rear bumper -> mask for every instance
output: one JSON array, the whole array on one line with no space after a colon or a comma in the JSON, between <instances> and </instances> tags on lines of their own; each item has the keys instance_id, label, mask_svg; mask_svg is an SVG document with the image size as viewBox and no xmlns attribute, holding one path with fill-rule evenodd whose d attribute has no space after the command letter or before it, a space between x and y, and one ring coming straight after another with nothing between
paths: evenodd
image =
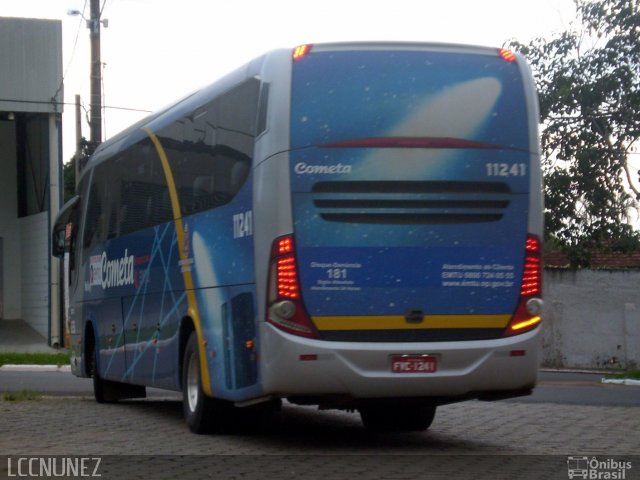
<instances>
[{"instance_id":1,"label":"rear bumper","mask_svg":"<svg viewBox=\"0 0 640 480\"><path fill-rule=\"evenodd\" d=\"M303 397L309 399L309 403L323 403L323 398L370 399L428 397L439 403L447 403L468 398L495 399L526 395L536 385L539 362L539 329L517 336L492 340L420 343L384 343L328 342L289 335L267 324L262 324L262 379L265 393L283 397ZM438 357L438 370L433 373L391 373L391 356L399 354L430 354Z\"/></svg>"}]
</instances>

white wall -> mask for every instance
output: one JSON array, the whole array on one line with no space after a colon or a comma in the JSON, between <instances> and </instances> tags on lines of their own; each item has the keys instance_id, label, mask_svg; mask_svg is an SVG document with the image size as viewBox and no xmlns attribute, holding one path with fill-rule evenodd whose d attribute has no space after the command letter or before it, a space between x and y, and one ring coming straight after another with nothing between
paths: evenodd
<instances>
[{"instance_id":1,"label":"white wall","mask_svg":"<svg viewBox=\"0 0 640 480\"><path fill-rule=\"evenodd\" d=\"M546 270L545 275L545 308L543 326L543 366L561 368L606 369L620 369L639 368L640 361L640 271L593 271L589 270L569 271Z\"/></svg>"},{"instance_id":2,"label":"white wall","mask_svg":"<svg viewBox=\"0 0 640 480\"><path fill-rule=\"evenodd\" d=\"M3 240L3 282L3 317L9 319L22 318L47 338L49 334L49 316L52 316L51 342L56 344L59 339L59 322L57 296L52 299L50 312L49 287L57 294L58 272L55 267L49 273L49 221L58 212L58 151L58 127L63 104L55 104L51 99L62 100L62 33L60 21L13 18L0 18L0 111L13 113L17 116L23 112L48 113L49 135L48 142L49 158L42 158L37 151L33 157L39 161L39 187L48 186L46 192L51 195L50 201L51 217L45 212L18 219L16 138L14 122L0 120L0 236ZM32 146L47 149L47 136L32 139ZM51 174L47 180L45 172Z\"/></svg>"},{"instance_id":3,"label":"white wall","mask_svg":"<svg viewBox=\"0 0 640 480\"><path fill-rule=\"evenodd\" d=\"M0 235L3 239L3 293L4 309L3 316L7 319L14 319L21 318L22 305L21 300L21 247L20 226L17 216L17 175L15 129L15 122L5 121L0 121Z\"/></svg>"},{"instance_id":4,"label":"white wall","mask_svg":"<svg viewBox=\"0 0 640 480\"><path fill-rule=\"evenodd\" d=\"M21 257L22 279L21 284L22 318L47 339L49 332L49 273L48 250L48 212L28 216L20 219L21 245Z\"/></svg>"},{"instance_id":5,"label":"white wall","mask_svg":"<svg viewBox=\"0 0 640 480\"><path fill-rule=\"evenodd\" d=\"M58 88L61 84L62 76L62 28L60 20L51 20L20 18L0 18L0 93L0 111L41 112L56 112L61 110L61 105L56 106L48 102L56 95L58 101L62 101L62 90ZM18 104L1 100L27 100L27 102ZM39 102L30 104L29 100Z\"/></svg>"}]
</instances>

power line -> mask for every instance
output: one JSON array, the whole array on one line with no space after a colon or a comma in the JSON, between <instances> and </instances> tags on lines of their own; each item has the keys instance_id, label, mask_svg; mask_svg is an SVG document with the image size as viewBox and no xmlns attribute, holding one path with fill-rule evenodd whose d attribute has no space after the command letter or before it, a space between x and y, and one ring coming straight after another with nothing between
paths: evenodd
<instances>
[{"instance_id":1,"label":"power line","mask_svg":"<svg viewBox=\"0 0 640 480\"><path fill-rule=\"evenodd\" d=\"M32 100L20 100L12 99L0 98L0 102L15 103L32 104L64 106L68 106L75 105L75 103L67 102L61 102L50 100L46 101ZM144 113L152 113L152 110L139 109L130 107L112 106L104 106L105 109L117 110L137 112Z\"/></svg>"},{"instance_id":2,"label":"power line","mask_svg":"<svg viewBox=\"0 0 640 480\"><path fill-rule=\"evenodd\" d=\"M70 56L66 67L63 73L62 78L60 84L53 97L53 99L57 98L58 93L63 89L64 81L67 75L72 62L74 58L77 46L79 35L84 17L84 13L86 9L87 3L88 0L85 0L82 12L80 16L81 17L78 23L78 29L77 29L73 47L72 52Z\"/></svg>"}]
</instances>

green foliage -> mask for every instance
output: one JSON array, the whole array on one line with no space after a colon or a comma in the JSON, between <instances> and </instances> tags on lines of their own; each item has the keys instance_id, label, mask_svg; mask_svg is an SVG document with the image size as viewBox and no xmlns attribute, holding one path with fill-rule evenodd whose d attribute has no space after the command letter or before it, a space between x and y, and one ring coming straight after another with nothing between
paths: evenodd
<instances>
[{"instance_id":1,"label":"green foliage","mask_svg":"<svg viewBox=\"0 0 640 480\"><path fill-rule=\"evenodd\" d=\"M75 194L76 189L75 186L75 157L74 157L63 166L64 197L64 203L70 200Z\"/></svg>"},{"instance_id":2,"label":"green foliage","mask_svg":"<svg viewBox=\"0 0 640 480\"><path fill-rule=\"evenodd\" d=\"M640 371L636 370L635 370L630 371L625 373L617 374L606 375L605 378L612 379L625 379L640 380Z\"/></svg>"},{"instance_id":3,"label":"green foliage","mask_svg":"<svg viewBox=\"0 0 640 480\"><path fill-rule=\"evenodd\" d=\"M569 30L550 40L539 38L526 45L511 43L529 59L537 83L543 129L541 138L545 181L545 206L546 236L567 251L573 267L589 266L591 254L597 251L634 251L640 247L640 236L629 223L629 213L638 207L640 192L637 188L638 179L628 161L640 136L640 17L636 0L602 0L598 1L576 0L576 4L580 30Z\"/></svg>"},{"instance_id":4,"label":"green foliage","mask_svg":"<svg viewBox=\"0 0 640 480\"><path fill-rule=\"evenodd\" d=\"M69 162L65 163L63 167L64 195L64 202L66 202L75 196L76 192L76 183L75 174L76 156L74 155ZM92 146L90 142L83 137L81 143L80 172L86 164L92 152L95 150L95 146Z\"/></svg>"},{"instance_id":5,"label":"green foliage","mask_svg":"<svg viewBox=\"0 0 640 480\"><path fill-rule=\"evenodd\" d=\"M67 352L63 353L0 353L0 366L12 364L15 365L68 365L70 361L70 353Z\"/></svg>"},{"instance_id":6,"label":"green foliage","mask_svg":"<svg viewBox=\"0 0 640 480\"><path fill-rule=\"evenodd\" d=\"M40 393L29 390L23 390L16 392L6 392L2 394L2 400L9 402L27 401L40 400L42 395Z\"/></svg>"}]
</instances>

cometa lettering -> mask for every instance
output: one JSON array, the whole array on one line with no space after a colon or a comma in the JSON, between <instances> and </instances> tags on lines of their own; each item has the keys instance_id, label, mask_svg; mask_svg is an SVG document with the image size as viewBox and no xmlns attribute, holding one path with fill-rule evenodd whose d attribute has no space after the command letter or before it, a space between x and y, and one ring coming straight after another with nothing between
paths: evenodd
<instances>
[{"instance_id":1,"label":"cometa lettering","mask_svg":"<svg viewBox=\"0 0 640 480\"><path fill-rule=\"evenodd\" d=\"M134 255L128 255L128 250L125 248L124 257L117 259L109 260L105 252L103 252L101 260L102 270L102 280L101 284L103 289L104 289L129 285L134 285Z\"/></svg>"},{"instance_id":2,"label":"cometa lettering","mask_svg":"<svg viewBox=\"0 0 640 480\"><path fill-rule=\"evenodd\" d=\"M300 174L350 174L352 170L351 165L345 165L341 163L336 164L332 165L311 165L301 162L295 165L294 169L295 173Z\"/></svg>"}]
</instances>

